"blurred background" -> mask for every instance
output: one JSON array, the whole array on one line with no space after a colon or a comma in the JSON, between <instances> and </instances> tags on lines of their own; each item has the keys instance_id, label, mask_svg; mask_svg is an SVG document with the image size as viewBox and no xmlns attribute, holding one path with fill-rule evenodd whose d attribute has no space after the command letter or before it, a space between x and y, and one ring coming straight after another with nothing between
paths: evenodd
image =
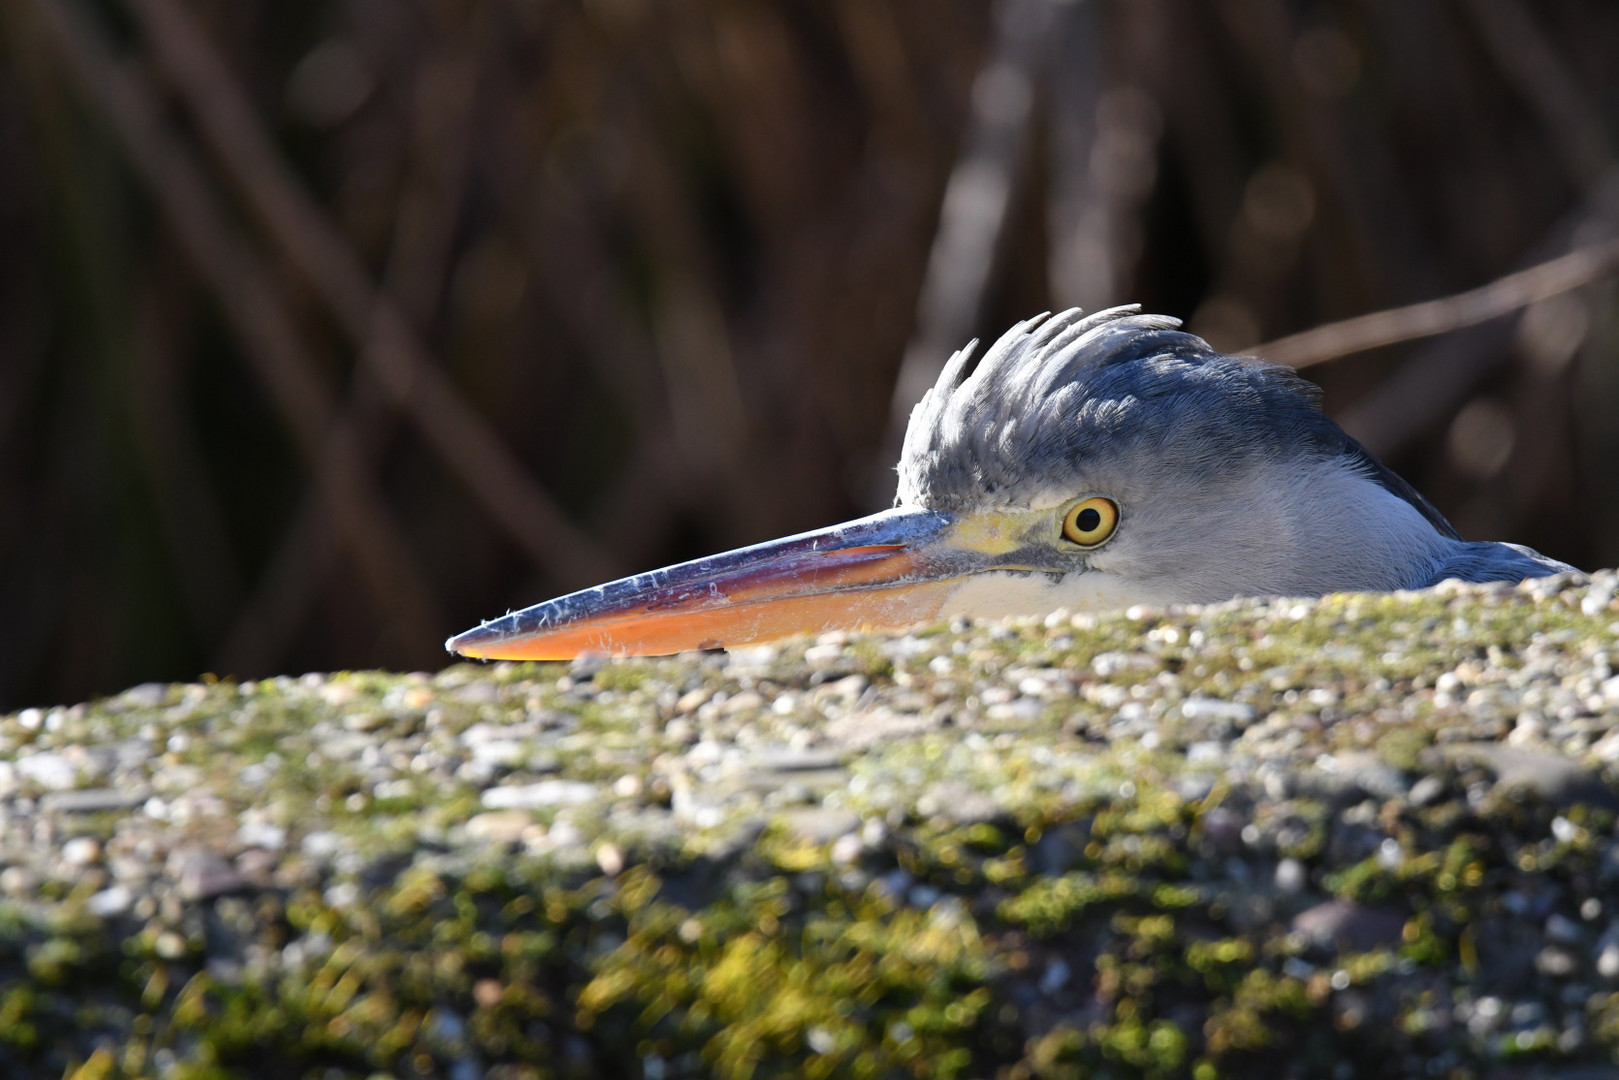
<instances>
[{"instance_id":1,"label":"blurred background","mask_svg":"<svg viewBox=\"0 0 1619 1080\"><path fill-rule=\"evenodd\" d=\"M1141 302L1234 351L1352 316L1462 292L1619 232L1619 6L1602 0L573 0L8 0L0 6L0 708L76 700L144 681L356 667L438 668L445 637L483 618L613 576L853 517L888 503L904 413L953 348L1046 308ZM1469 328L1330 359L1347 346L1329 333L1292 346L1341 422L1426 493L1469 538L1515 539L1588 569L1619 563L1619 316L1613 280L1597 274Z\"/></svg>"}]
</instances>

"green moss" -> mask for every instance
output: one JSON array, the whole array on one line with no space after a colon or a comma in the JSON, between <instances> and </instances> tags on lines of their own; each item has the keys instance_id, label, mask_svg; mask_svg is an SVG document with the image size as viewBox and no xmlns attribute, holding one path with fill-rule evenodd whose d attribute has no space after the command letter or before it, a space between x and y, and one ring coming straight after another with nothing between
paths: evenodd
<instances>
[{"instance_id":1,"label":"green moss","mask_svg":"<svg viewBox=\"0 0 1619 1080\"><path fill-rule=\"evenodd\" d=\"M38 997L30 984L13 982L0 989L0 1042L14 1050L26 1054L31 1052L39 1045L39 1032L34 1020L39 1004Z\"/></svg>"},{"instance_id":2,"label":"green moss","mask_svg":"<svg viewBox=\"0 0 1619 1080\"><path fill-rule=\"evenodd\" d=\"M1256 969L1243 976L1229 997L1216 1001L1204 1028L1209 1053L1217 1060L1222 1057L1270 1048L1280 1039L1286 1038L1292 1022L1305 1020L1314 1008L1304 985L1298 979L1276 976L1264 969Z\"/></svg>"},{"instance_id":3,"label":"green moss","mask_svg":"<svg viewBox=\"0 0 1619 1080\"><path fill-rule=\"evenodd\" d=\"M977 1026L991 996L983 984L988 959L973 921L961 911L891 911L864 901L842 918L828 914L792 919L782 888L733 895L697 921L688 911L659 902L641 906L631 915L627 940L603 960L579 997L580 1023L588 1028L611 1026L657 1044L681 1036L695 1041L717 1077L776 1075L802 1067L804 1075L879 1076L926 1067L929 1075L955 1076L969 1063L956 1041ZM892 1015L887 1036L875 1042L867 1037L869 1016Z\"/></svg>"},{"instance_id":4,"label":"green moss","mask_svg":"<svg viewBox=\"0 0 1619 1080\"><path fill-rule=\"evenodd\" d=\"M1557 1025L1474 1038L1450 1008L1482 993L1480 926L1511 917L1517 892L1575 918L1609 879L1614 815L1594 806L1550 807L1529 791L1495 792L1488 772L1444 744L1504 737L1518 711L1490 713L1499 681L1551 656L1570 670L1612 660L1616 630L1559 602L1430 594L1353 597L989 631L930 628L915 643L865 636L809 666L803 641L738 666L720 656L609 663L587 680L561 665L456 666L433 678L372 673L171 689L155 707L81 708L52 732L0 718L7 746L128 738L145 726L168 764L196 767L184 790L212 791L227 813L196 813L188 826L111 813L73 821L111 849L151 830L175 845L230 845L229 815L247 808L291 831L272 882L235 896L190 902L173 893L150 912L105 920L84 914L103 877L44 881L28 905L0 904L0 1047L36 1075L140 1075L192 1077L442 1075L467 1058L501 1078L771 1076L1229 1077L1319 1073L1346 1062L1364 1076L1444 1050L1464 1075L1509 1055L1531 1066L1609 1061L1619 1043L1619 995L1595 994L1568 1012L1549 994L1548 1017L1582 1016L1587 1040L1572 1054L1547 1041ZM587 805L539 808L473 842L467 822L487 813L480 781L460 773L471 725L512 726L544 751L544 774L598 785ZM1398 947L1343 954L1289 932L1293 913L1333 896L1404 917ZM770 771L753 757L898 717L914 727L858 743L832 781ZM1423 802L1314 782L1320 754L1367 753L1405 773L1441 781ZM855 811L858 844L791 827L773 808ZM1200 721L1182 706L1191 696L1249 705L1254 716ZM387 788L340 748L358 739L397 772ZM1297 897L1275 886L1277 860L1293 857L1306 871ZM1499 654L1483 696L1467 701L1485 658ZM317 830L339 837L333 855L301 846ZM237 780L252 762L270 762L256 788ZM527 783L541 775L519 764L497 782ZM698 738L725 750L718 759L689 752ZM1587 746L1607 720L1581 715ZM103 1054L82 1033L110 1031Z\"/></svg>"},{"instance_id":5,"label":"green moss","mask_svg":"<svg viewBox=\"0 0 1619 1080\"><path fill-rule=\"evenodd\" d=\"M1396 728L1381 735L1376 743L1376 751L1381 759L1396 768L1407 771L1417 771L1423 751L1433 744L1433 732L1420 726L1411 725Z\"/></svg>"}]
</instances>

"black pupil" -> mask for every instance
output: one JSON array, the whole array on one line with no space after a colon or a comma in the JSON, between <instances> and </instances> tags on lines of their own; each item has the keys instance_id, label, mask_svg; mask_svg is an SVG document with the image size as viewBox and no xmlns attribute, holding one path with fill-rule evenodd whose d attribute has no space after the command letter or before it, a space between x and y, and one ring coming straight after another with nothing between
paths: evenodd
<instances>
[{"instance_id":1,"label":"black pupil","mask_svg":"<svg viewBox=\"0 0 1619 1080\"><path fill-rule=\"evenodd\" d=\"M1097 529L1101 523L1101 515L1095 508L1085 508L1075 517L1075 522L1079 531L1088 533Z\"/></svg>"}]
</instances>

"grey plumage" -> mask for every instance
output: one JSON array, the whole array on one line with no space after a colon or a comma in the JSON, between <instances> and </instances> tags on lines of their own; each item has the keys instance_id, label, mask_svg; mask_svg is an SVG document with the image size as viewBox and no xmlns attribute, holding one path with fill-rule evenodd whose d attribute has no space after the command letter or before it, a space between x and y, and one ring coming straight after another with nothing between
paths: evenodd
<instances>
[{"instance_id":1,"label":"grey plumage","mask_svg":"<svg viewBox=\"0 0 1619 1080\"><path fill-rule=\"evenodd\" d=\"M1033 506L1089 492L1109 495L1121 505L1121 526L1112 543L1088 559L1087 569L1111 571L1141 585L1144 599L1197 601L1256 594L1315 594L1342 589L1415 588L1454 576L1469 581L1513 580L1574 570L1516 544L1466 543L1429 502L1323 414L1315 388L1287 367L1218 353L1169 317L1142 314L1133 305L1084 316L1076 309L1018 324L993 344L973 371L967 371L976 343L957 353L913 412L900 463L898 504L952 512L991 507Z\"/></svg>"}]
</instances>

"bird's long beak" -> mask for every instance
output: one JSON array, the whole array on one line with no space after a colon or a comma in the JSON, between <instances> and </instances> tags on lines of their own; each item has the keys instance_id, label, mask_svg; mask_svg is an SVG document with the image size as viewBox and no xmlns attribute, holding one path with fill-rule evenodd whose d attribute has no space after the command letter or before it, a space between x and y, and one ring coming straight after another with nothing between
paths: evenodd
<instances>
[{"instance_id":1,"label":"bird's long beak","mask_svg":"<svg viewBox=\"0 0 1619 1080\"><path fill-rule=\"evenodd\" d=\"M658 655L692 649L736 645L834 629L891 628L931 620L962 576L992 567L1017 548L1015 540L975 518L971 529L948 514L918 509L902 509L645 573L574 593L492 620L448 640L447 649L464 656L488 659L568 659L583 653Z\"/></svg>"}]
</instances>

